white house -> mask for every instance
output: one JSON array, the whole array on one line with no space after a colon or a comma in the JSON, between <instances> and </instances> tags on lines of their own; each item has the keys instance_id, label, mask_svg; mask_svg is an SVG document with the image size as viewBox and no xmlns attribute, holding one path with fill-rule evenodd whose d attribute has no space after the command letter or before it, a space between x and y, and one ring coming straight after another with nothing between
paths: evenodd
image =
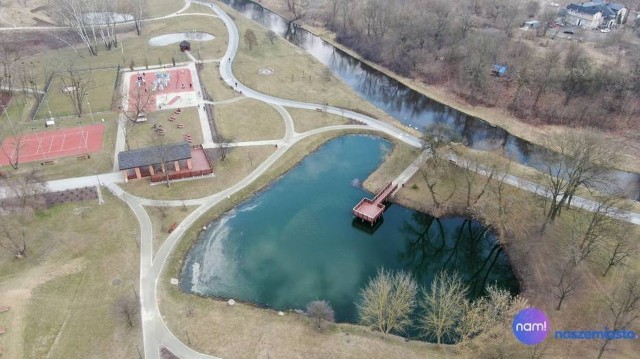
<instances>
[{"instance_id":1,"label":"white house","mask_svg":"<svg viewBox=\"0 0 640 359\"><path fill-rule=\"evenodd\" d=\"M592 2L578 4L572 3L567 6L565 20L568 25L578 26L587 29L595 29L602 26L611 27L616 25L625 23L628 15L628 10L624 5L616 3L606 3L600 0L596 0Z\"/></svg>"}]
</instances>

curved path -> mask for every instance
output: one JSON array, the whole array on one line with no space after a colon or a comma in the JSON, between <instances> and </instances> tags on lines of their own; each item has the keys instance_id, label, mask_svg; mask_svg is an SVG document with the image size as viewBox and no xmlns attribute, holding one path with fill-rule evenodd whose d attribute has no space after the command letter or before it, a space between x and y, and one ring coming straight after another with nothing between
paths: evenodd
<instances>
[{"instance_id":1,"label":"curved path","mask_svg":"<svg viewBox=\"0 0 640 359\"><path fill-rule=\"evenodd\" d=\"M119 172L48 182L49 189L54 191L93 185L103 185L128 204L140 223L140 295L142 324L145 358L160 358L160 347L165 347L182 359L195 358L215 358L196 351L190 348L173 335L162 318L157 301L158 282L161 277L163 269L174 247L188 229L204 214L212 207L248 186L267 171L294 144L310 136L324 132L348 129L379 131L415 147L421 147L420 139L405 133L392 125L352 111L310 103L282 99L260 93L238 82L232 71L232 63L238 47L239 37L236 25L227 14L214 4L195 1L193 2L210 7L225 24L229 33L229 44L224 57L220 62L220 74L228 85L238 83L237 87L245 97L238 98L253 98L267 103L276 109L283 119L286 127L285 136L280 140L259 141L238 143L234 146L265 145L263 144L277 145L278 149L245 178L225 190L202 198L183 201L171 200L152 200L130 195L117 185L124 180ZM154 258L152 224L144 206L182 206L182 204L199 206L188 215L165 240ZM295 133L292 119L285 107L313 110L321 110L361 122L364 125L352 125L330 126L301 133ZM520 188L534 192L539 192L540 186L513 176L507 176L507 182ZM199 15L197 14L182 14L189 6L191 1L185 0L185 6L176 13L159 18L145 20L149 21L183 15ZM585 209L593 208L595 202L576 198L573 203ZM627 213L623 218L640 226L640 214ZM217 60L206 60L202 62L214 62Z\"/></svg>"}]
</instances>

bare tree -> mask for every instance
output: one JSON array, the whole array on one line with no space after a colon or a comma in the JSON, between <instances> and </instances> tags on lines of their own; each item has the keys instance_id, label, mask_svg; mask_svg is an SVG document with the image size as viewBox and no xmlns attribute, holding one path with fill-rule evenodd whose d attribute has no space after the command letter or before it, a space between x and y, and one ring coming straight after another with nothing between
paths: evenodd
<instances>
[{"instance_id":1,"label":"bare tree","mask_svg":"<svg viewBox=\"0 0 640 359\"><path fill-rule=\"evenodd\" d=\"M317 330L323 330L324 322L334 322L334 311L327 301L323 300L316 300L307 304L305 313L307 317L312 318Z\"/></svg>"},{"instance_id":2,"label":"bare tree","mask_svg":"<svg viewBox=\"0 0 640 359\"><path fill-rule=\"evenodd\" d=\"M556 306L556 310L560 310L562 304L576 289L578 285L578 277L576 271L576 264L570 260L559 267L559 277L551 289L551 293L558 301Z\"/></svg>"},{"instance_id":3,"label":"bare tree","mask_svg":"<svg viewBox=\"0 0 640 359\"><path fill-rule=\"evenodd\" d=\"M135 327L139 320L140 306L139 300L134 296L122 295L117 297L114 305L114 313L117 319L127 326L129 328Z\"/></svg>"},{"instance_id":4,"label":"bare tree","mask_svg":"<svg viewBox=\"0 0 640 359\"><path fill-rule=\"evenodd\" d=\"M548 30L550 26L558 16L558 12L555 10L549 9L545 9L541 15L540 20L541 24L540 35L541 37L545 37Z\"/></svg>"},{"instance_id":5,"label":"bare tree","mask_svg":"<svg viewBox=\"0 0 640 359\"><path fill-rule=\"evenodd\" d=\"M250 51L254 48L252 47L257 46L258 42L257 38L255 34L252 29L248 29L245 31L244 38L245 42L248 46Z\"/></svg>"},{"instance_id":6,"label":"bare tree","mask_svg":"<svg viewBox=\"0 0 640 359\"><path fill-rule=\"evenodd\" d=\"M377 276L369 281L365 288L360 291L360 300L356 305L359 315L362 324L386 334L391 332L402 333L411 323L411 315L416 305L415 298L417 290L417 284L413 278L407 273L403 272L390 272L383 268L378 270Z\"/></svg>"},{"instance_id":7,"label":"bare tree","mask_svg":"<svg viewBox=\"0 0 640 359\"><path fill-rule=\"evenodd\" d=\"M497 288L494 284L487 287L487 295L472 302L467 302L464 306L463 315L455 329L459 339L458 344L463 350L470 351L473 357L491 357L499 353L507 357L514 357L507 352L509 344L503 340L495 340L510 334L511 324L516 313L528 306L526 299L519 296L513 296L506 290ZM519 344L514 344L518 346L514 352L520 349Z\"/></svg>"},{"instance_id":8,"label":"bare tree","mask_svg":"<svg viewBox=\"0 0 640 359\"><path fill-rule=\"evenodd\" d=\"M558 74L558 65L560 61L561 51L560 47L549 47L545 55L534 62L534 72L533 76L536 92L532 106L533 113L537 112L537 106L541 98L557 80Z\"/></svg>"},{"instance_id":9,"label":"bare tree","mask_svg":"<svg viewBox=\"0 0 640 359\"><path fill-rule=\"evenodd\" d=\"M566 71L566 75L563 80L563 87L565 94L564 106L567 106L574 95L585 91L592 75L593 67L591 61L583 48L573 43L571 43L566 54L564 64Z\"/></svg>"},{"instance_id":10,"label":"bare tree","mask_svg":"<svg viewBox=\"0 0 640 359\"><path fill-rule=\"evenodd\" d=\"M288 9L291 13L293 17L291 21L295 21L301 19L306 15L309 5L309 0L286 0L286 4Z\"/></svg>"},{"instance_id":11,"label":"bare tree","mask_svg":"<svg viewBox=\"0 0 640 359\"><path fill-rule=\"evenodd\" d=\"M638 273L630 273L624 277L622 283L618 286L607 300L607 305L609 317L607 328L612 331L622 330L626 329L640 318L640 281ZM613 338L608 337L603 340L599 350L597 358L600 359Z\"/></svg>"},{"instance_id":12,"label":"bare tree","mask_svg":"<svg viewBox=\"0 0 640 359\"><path fill-rule=\"evenodd\" d=\"M157 211L160 216L161 222L161 231L166 231L166 220L168 216L168 207L164 206L158 206L156 207L155 207Z\"/></svg>"},{"instance_id":13,"label":"bare tree","mask_svg":"<svg viewBox=\"0 0 640 359\"><path fill-rule=\"evenodd\" d=\"M20 154L25 145L24 141L24 135L21 133L15 133L13 137L9 139L5 139L2 143L2 151L4 155L8 160L11 167L16 170L19 169L20 159ZM8 144L10 146L5 146Z\"/></svg>"},{"instance_id":14,"label":"bare tree","mask_svg":"<svg viewBox=\"0 0 640 359\"><path fill-rule=\"evenodd\" d=\"M470 153L465 155L463 159L459 160L458 164L463 170L466 186L466 206L468 210L475 206L485 193L487 190L493 178L496 174L497 167L494 165L487 166L482 164L479 157L472 153ZM478 181L484 181L480 184L481 188L472 199L472 194L474 187Z\"/></svg>"},{"instance_id":15,"label":"bare tree","mask_svg":"<svg viewBox=\"0 0 640 359\"><path fill-rule=\"evenodd\" d=\"M141 35L142 29L142 21L144 17L145 0L128 0L127 2L129 11L133 18L137 35Z\"/></svg>"},{"instance_id":16,"label":"bare tree","mask_svg":"<svg viewBox=\"0 0 640 359\"><path fill-rule=\"evenodd\" d=\"M156 151L160 160L160 171L163 173L167 187L171 187L170 175L168 165L169 165L168 161L169 155L167 149L168 142L166 137L160 133L156 133L151 136L151 142Z\"/></svg>"},{"instance_id":17,"label":"bare tree","mask_svg":"<svg viewBox=\"0 0 640 359\"><path fill-rule=\"evenodd\" d=\"M0 39L0 65L2 68L2 72L0 78L0 87L1 87L11 92L15 79L12 75L14 65L18 63L22 57L22 53L21 48L18 42L11 41L3 35Z\"/></svg>"},{"instance_id":18,"label":"bare tree","mask_svg":"<svg viewBox=\"0 0 640 359\"><path fill-rule=\"evenodd\" d=\"M217 143L217 148L220 160L220 161L224 161L226 158L231 148L231 144L232 140L226 137L219 132L221 131L216 131L214 134L214 142Z\"/></svg>"},{"instance_id":19,"label":"bare tree","mask_svg":"<svg viewBox=\"0 0 640 359\"><path fill-rule=\"evenodd\" d=\"M574 234L574 243L577 261L589 260L594 253L598 252L606 245L609 240L620 236L624 237L628 234L629 226L619 221L614 217L621 211L618 207L622 205L622 199L613 195L595 195L596 204L586 216L580 215L574 216L572 223Z\"/></svg>"},{"instance_id":20,"label":"bare tree","mask_svg":"<svg viewBox=\"0 0 640 359\"><path fill-rule=\"evenodd\" d=\"M49 8L52 12L52 17L57 20L60 24L69 26L86 47L91 55L98 55L97 44L97 35L95 27L87 16L88 13L95 12L91 7L93 1L79 0L50 0Z\"/></svg>"},{"instance_id":21,"label":"bare tree","mask_svg":"<svg viewBox=\"0 0 640 359\"><path fill-rule=\"evenodd\" d=\"M467 301L466 297L469 290L457 273L450 273L446 271L441 271L436 275L431 283L430 290L423 291L422 298L420 304L424 312L419 319L419 326L423 335L435 338L438 345L441 344L443 339L447 338L452 339L455 329L464 315L463 310Z\"/></svg>"},{"instance_id":22,"label":"bare tree","mask_svg":"<svg viewBox=\"0 0 640 359\"><path fill-rule=\"evenodd\" d=\"M275 32L271 30L268 30L266 34L267 39L268 39L271 44L272 45L273 45L275 40L276 40L277 36Z\"/></svg>"},{"instance_id":23,"label":"bare tree","mask_svg":"<svg viewBox=\"0 0 640 359\"><path fill-rule=\"evenodd\" d=\"M0 248L3 248L19 259L24 259L27 255L27 244L33 234L28 227L29 221L33 216L33 209L29 207L20 207L11 211L3 214L3 219L0 223Z\"/></svg>"},{"instance_id":24,"label":"bare tree","mask_svg":"<svg viewBox=\"0 0 640 359\"><path fill-rule=\"evenodd\" d=\"M0 210L4 218L0 223L0 247L11 252L16 258L23 258L27 256L28 242L34 234L29 229L28 223L33 218L34 212L43 207L45 203L44 196L46 189L46 185L40 172L34 169L24 174L13 174L5 178L1 179L0 185L5 191L5 198L0 201Z\"/></svg>"},{"instance_id":25,"label":"bare tree","mask_svg":"<svg viewBox=\"0 0 640 359\"><path fill-rule=\"evenodd\" d=\"M431 157L426 162L420 173L426 184L434 204L435 209L439 210L445 207L456 192L457 184L448 162L451 149L451 142L455 140L456 136L452 129L446 125L441 123L436 123L429 126L424 130L422 139L423 147ZM453 187L443 193L443 189L449 185Z\"/></svg>"},{"instance_id":26,"label":"bare tree","mask_svg":"<svg viewBox=\"0 0 640 359\"><path fill-rule=\"evenodd\" d=\"M606 277L612 267L624 265L628 259L633 257L637 252L635 244L630 236L626 235L614 235L609 238L606 249L606 267L602 275Z\"/></svg>"},{"instance_id":27,"label":"bare tree","mask_svg":"<svg viewBox=\"0 0 640 359\"><path fill-rule=\"evenodd\" d=\"M44 194L47 190L46 183L42 174L38 169L32 169L23 174L14 174L3 179L0 185L5 189L6 197L3 201L5 208L30 208L34 210L40 209L45 205Z\"/></svg>"},{"instance_id":28,"label":"bare tree","mask_svg":"<svg viewBox=\"0 0 640 359\"><path fill-rule=\"evenodd\" d=\"M91 70L80 70L75 63L71 62L66 65L62 71L58 73L58 77L62 84L62 92L69 100L74 108L75 113L78 117L82 117L84 103L89 91L95 87Z\"/></svg>"},{"instance_id":29,"label":"bare tree","mask_svg":"<svg viewBox=\"0 0 640 359\"><path fill-rule=\"evenodd\" d=\"M572 131L568 131L550 136L547 140L547 147L557 150L554 152L546 153L540 161L546 174L540 177L541 181L549 189L550 206L547 213L548 220L553 221L561 212L562 206L569 206L577 189L581 186L591 189L595 186L602 186L609 184L608 173L619 161L619 152L615 145L608 143L600 136L590 131L579 133Z\"/></svg>"}]
</instances>

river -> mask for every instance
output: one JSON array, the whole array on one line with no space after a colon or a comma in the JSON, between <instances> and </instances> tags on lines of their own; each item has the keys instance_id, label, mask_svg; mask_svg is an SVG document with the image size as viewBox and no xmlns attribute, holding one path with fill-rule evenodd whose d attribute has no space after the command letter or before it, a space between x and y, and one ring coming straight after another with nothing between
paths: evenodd
<instances>
[{"instance_id":1,"label":"river","mask_svg":"<svg viewBox=\"0 0 640 359\"><path fill-rule=\"evenodd\" d=\"M499 127L492 125L481 119L471 116L435 101L362 62L302 28L291 26L280 16L249 0L222 0L222 2L232 7L243 15L282 36L311 55L332 70L335 76L344 81L360 96L404 124L422 130L434 123L444 123L455 130L457 134L469 148L484 150L502 150L505 155L519 163L540 169L544 166L542 162L546 157L547 150L511 134ZM615 190L622 190L628 198L640 201L640 174L621 171L612 171L611 175ZM612 191L611 187L602 189Z\"/></svg>"}]
</instances>

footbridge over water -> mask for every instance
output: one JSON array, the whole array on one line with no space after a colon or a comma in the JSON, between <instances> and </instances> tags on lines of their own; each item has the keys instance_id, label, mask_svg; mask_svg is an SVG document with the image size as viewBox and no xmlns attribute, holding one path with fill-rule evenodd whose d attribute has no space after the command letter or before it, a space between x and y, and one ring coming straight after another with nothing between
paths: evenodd
<instances>
[{"instance_id":1,"label":"footbridge over water","mask_svg":"<svg viewBox=\"0 0 640 359\"><path fill-rule=\"evenodd\" d=\"M388 199L398 188L398 183L390 182L378 192L373 199L363 198L353 209L353 215L358 218L369 223L373 226L377 220L381 217L386 207L384 204Z\"/></svg>"}]
</instances>

